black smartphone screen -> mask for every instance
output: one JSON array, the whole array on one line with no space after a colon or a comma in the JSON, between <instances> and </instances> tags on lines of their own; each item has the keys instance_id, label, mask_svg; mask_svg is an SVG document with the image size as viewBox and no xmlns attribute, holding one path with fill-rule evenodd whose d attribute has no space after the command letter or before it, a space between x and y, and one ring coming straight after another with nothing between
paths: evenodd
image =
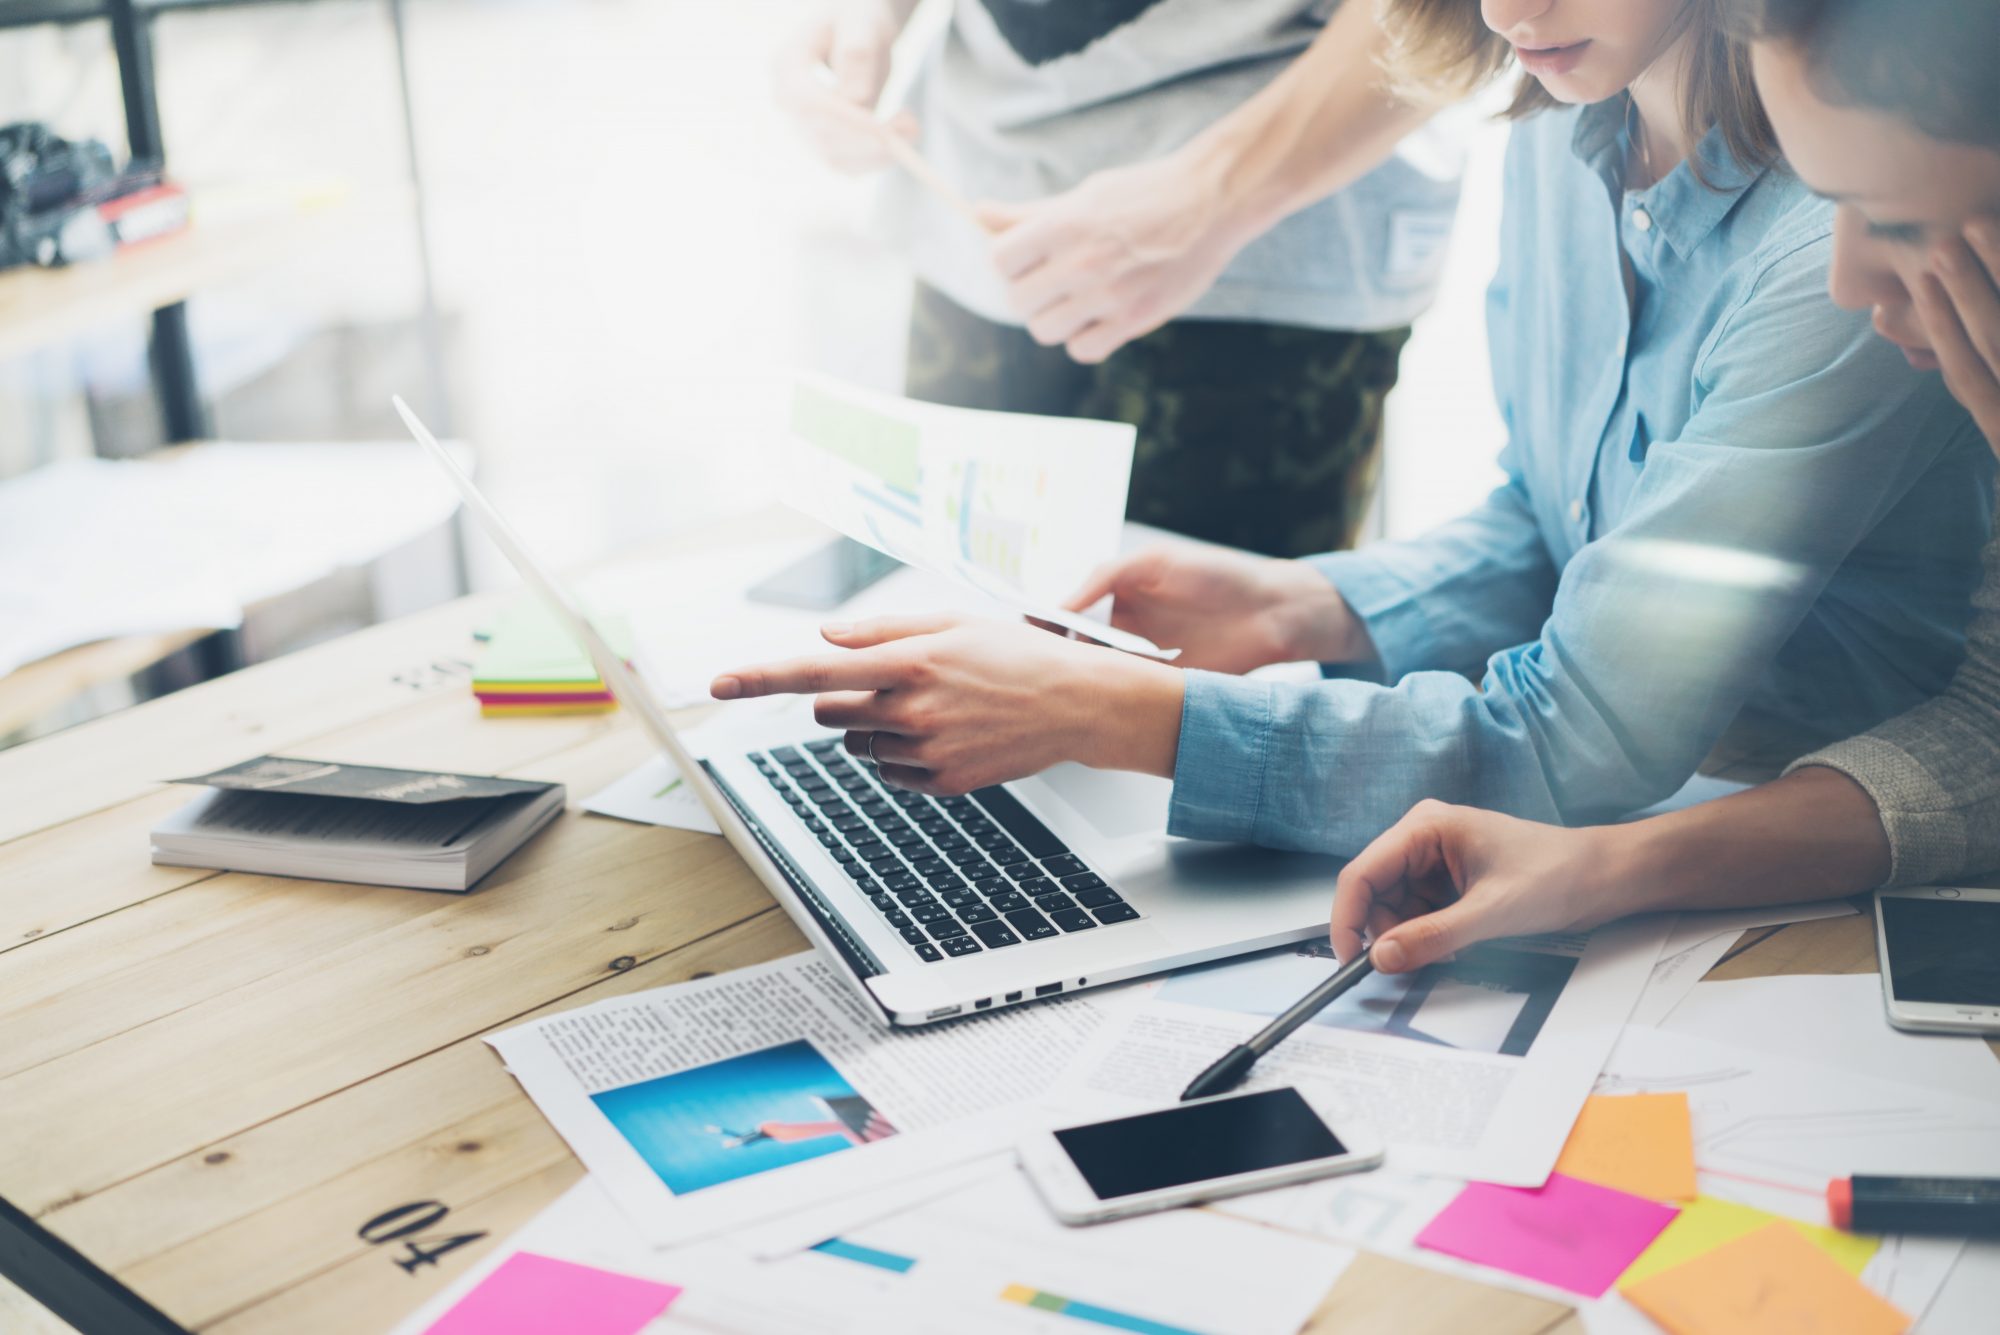
<instances>
[{"instance_id":1,"label":"black smartphone screen","mask_svg":"<svg viewBox=\"0 0 2000 1335\"><path fill-rule=\"evenodd\" d=\"M1898 1001L2000 1007L2000 902L1971 899L1922 899L1883 896L1879 901L1893 994Z\"/></svg>"},{"instance_id":2,"label":"black smartphone screen","mask_svg":"<svg viewBox=\"0 0 2000 1335\"><path fill-rule=\"evenodd\" d=\"M831 610L900 567L900 562L874 549L843 537L809 554L751 587L746 595L753 600L812 610Z\"/></svg>"},{"instance_id":3,"label":"black smartphone screen","mask_svg":"<svg viewBox=\"0 0 2000 1335\"><path fill-rule=\"evenodd\" d=\"M1056 1131L1054 1135L1098 1197L1105 1200L1339 1155L1346 1149L1295 1088L1282 1088L1209 1103L1196 1103L1122 1119Z\"/></svg>"}]
</instances>

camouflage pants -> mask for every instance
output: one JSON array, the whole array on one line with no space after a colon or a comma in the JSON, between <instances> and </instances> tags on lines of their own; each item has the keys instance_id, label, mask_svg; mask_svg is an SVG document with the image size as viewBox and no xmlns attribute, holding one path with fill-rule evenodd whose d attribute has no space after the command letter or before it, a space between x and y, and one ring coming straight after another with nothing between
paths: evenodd
<instances>
[{"instance_id":1,"label":"camouflage pants","mask_svg":"<svg viewBox=\"0 0 2000 1335\"><path fill-rule=\"evenodd\" d=\"M1380 472L1383 401L1397 379L1399 353L1410 331L1342 332L1253 323L1191 320L1175 322L1122 348L1098 367L1078 365L1062 348L1043 348L1019 328L989 322L919 284L910 325L906 389L915 398L957 406L1127 421L1138 431L1127 517L1187 535L1271 555L1297 556L1344 548L1355 542Z\"/></svg>"}]
</instances>

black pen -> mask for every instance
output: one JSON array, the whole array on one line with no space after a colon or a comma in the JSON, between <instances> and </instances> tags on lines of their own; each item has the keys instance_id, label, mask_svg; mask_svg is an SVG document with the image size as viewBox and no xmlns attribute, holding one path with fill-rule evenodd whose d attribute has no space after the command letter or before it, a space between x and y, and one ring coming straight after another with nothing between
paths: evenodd
<instances>
[{"instance_id":1,"label":"black pen","mask_svg":"<svg viewBox=\"0 0 2000 1335\"><path fill-rule=\"evenodd\" d=\"M1311 990L1254 1036L1233 1048L1194 1079L1181 1096L1181 1102L1221 1093L1235 1086L1262 1056L1331 1003L1373 972L1366 950Z\"/></svg>"}]
</instances>

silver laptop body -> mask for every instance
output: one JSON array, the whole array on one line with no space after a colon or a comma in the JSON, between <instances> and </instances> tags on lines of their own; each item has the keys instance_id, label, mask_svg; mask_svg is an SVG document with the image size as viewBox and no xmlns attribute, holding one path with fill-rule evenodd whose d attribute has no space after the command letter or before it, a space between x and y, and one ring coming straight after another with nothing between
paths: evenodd
<instances>
[{"instance_id":1,"label":"silver laptop body","mask_svg":"<svg viewBox=\"0 0 2000 1335\"><path fill-rule=\"evenodd\" d=\"M871 1008L892 1026L920 1025L1309 938L1325 931L1337 862L1332 858L1170 838L1165 832L1170 785L1166 780L1068 765L964 797L936 799L885 787L871 765L846 754L839 735L817 725L804 698L775 708L732 706L691 734L680 733L644 683L609 646L565 587L549 574L405 404L394 402L414 436L451 479L483 530L589 652L608 685L677 765L738 852L811 941L845 970Z\"/></svg>"}]
</instances>

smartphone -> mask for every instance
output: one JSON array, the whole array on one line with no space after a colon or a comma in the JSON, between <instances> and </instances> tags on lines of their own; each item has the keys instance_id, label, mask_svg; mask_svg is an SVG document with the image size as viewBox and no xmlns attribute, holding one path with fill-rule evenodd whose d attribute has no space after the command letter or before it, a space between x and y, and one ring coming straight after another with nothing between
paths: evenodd
<instances>
[{"instance_id":1,"label":"smartphone","mask_svg":"<svg viewBox=\"0 0 2000 1335\"><path fill-rule=\"evenodd\" d=\"M1378 1166L1384 1157L1380 1142L1364 1127L1332 1124L1327 1111L1293 1087L1230 1094L1182 1103L1160 1111L1040 1132L1023 1141L1017 1151L1022 1166L1055 1216L1068 1225L1094 1223Z\"/></svg>"},{"instance_id":2,"label":"smartphone","mask_svg":"<svg viewBox=\"0 0 2000 1335\"><path fill-rule=\"evenodd\" d=\"M1879 967L1889 1021L1899 1029L1930 1032L2000 1034L2000 890L1963 887L1923 887L1877 891L1875 902Z\"/></svg>"},{"instance_id":3,"label":"smartphone","mask_svg":"<svg viewBox=\"0 0 2000 1335\"><path fill-rule=\"evenodd\" d=\"M748 589L747 596L753 600L811 610L832 610L900 567L899 561L861 543L841 537L797 560Z\"/></svg>"}]
</instances>

